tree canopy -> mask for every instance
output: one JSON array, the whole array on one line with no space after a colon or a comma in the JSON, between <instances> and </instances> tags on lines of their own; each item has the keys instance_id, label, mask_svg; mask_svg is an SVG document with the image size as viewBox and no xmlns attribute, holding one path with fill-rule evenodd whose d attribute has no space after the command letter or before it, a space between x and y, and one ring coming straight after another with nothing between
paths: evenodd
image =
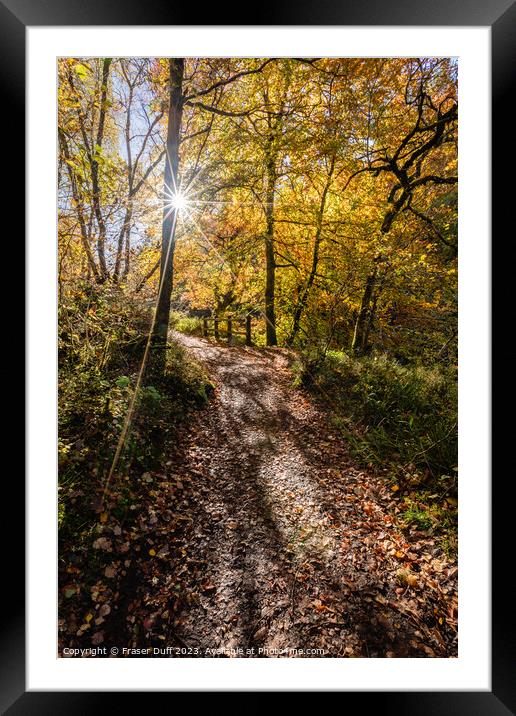
<instances>
[{"instance_id":1,"label":"tree canopy","mask_svg":"<svg viewBox=\"0 0 516 716\"><path fill-rule=\"evenodd\" d=\"M78 281L115 284L119 290L149 303L156 300L160 283L168 271L161 298L161 331L167 332L170 307L187 311L206 310L221 315L260 311L264 317L263 331L266 344L315 345L330 343L361 353L376 349L409 358L435 359L447 354L453 359L456 336L457 239L457 68L454 59L272 58L241 59L235 58L66 58L59 61L59 281L61 292L74 291Z\"/></svg>"},{"instance_id":2,"label":"tree canopy","mask_svg":"<svg viewBox=\"0 0 516 716\"><path fill-rule=\"evenodd\" d=\"M168 58L62 58L58 65L59 492L59 646L62 656L212 656L453 657L457 655L457 495L457 63L451 58Z\"/></svg>"}]
</instances>

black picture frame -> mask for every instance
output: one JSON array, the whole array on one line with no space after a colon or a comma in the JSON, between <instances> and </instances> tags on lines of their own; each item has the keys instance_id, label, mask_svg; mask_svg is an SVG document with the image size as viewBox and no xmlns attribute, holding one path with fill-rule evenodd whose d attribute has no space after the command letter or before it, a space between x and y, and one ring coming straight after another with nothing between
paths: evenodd
<instances>
[{"instance_id":1,"label":"black picture frame","mask_svg":"<svg viewBox=\"0 0 516 716\"><path fill-rule=\"evenodd\" d=\"M505 252L511 250L513 182L503 180L503 166L513 166L514 144L506 135L512 133L507 109L514 94L512 82L516 65L516 4L511 0L464 0L454 3L444 0L361 0L350 4L336 0L279 0L262 2L251 19L242 18L242 6L232 2L220 5L195 7L157 0L123 0L0 0L0 82L3 110L0 114L3 143L2 199L10 214L18 217L16 228L9 231L11 242L22 246L24 207L24 153L21 132L25 106L25 31L27 26L94 25L197 25L202 7L203 25L270 25L491 26L492 36L492 154L493 162L492 233L501 243L508 230ZM507 499L505 473L495 459L493 469L492 499L493 503L492 556L493 575L492 608L492 692L345 692L345 708L356 698L358 708L376 708L382 713L433 715L503 716L516 712L516 640L514 598L507 585L512 572L509 547L513 542L513 503ZM4 533L3 566L4 597L9 601L1 615L0 653L2 662L0 710L11 715L104 713L119 705L120 694L109 692L25 692L24 532L21 517L25 494L19 459L11 471L4 471L4 506L17 512L17 522ZM514 357L502 336L506 327L505 312L512 302L510 297L512 265L503 249L492 252L492 264L499 290L492 300L493 354L493 375L501 373ZM511 421L506 419L493 434L492 455L502 456L510 442ZM8 302L6 337L20 324L20 301ZM149 692L130 693L131 707L148 706ZM504 403L511 402L514 380L504 385ZM492 405L495 410L501 400L494 391Z\"/></svg>"}]
</instances>

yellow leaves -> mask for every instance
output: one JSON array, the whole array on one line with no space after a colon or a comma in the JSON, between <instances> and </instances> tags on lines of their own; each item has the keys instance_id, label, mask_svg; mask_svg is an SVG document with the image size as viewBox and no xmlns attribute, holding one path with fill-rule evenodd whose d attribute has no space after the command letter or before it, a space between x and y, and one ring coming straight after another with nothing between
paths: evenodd
<instances>
[{"instance_id":1,"label":"yellow leaves","mask_svg":"<svg viewBox=\"0 0 516 716\"><path fill-rule=\"evenodd\" d=\"M150 556L154 557L156 555L156 551L154 549L150 549L148 553L149 553Z\"/></svg>"},{"instance_id":2,"label":"yellow leaves","mask_svg":"<svg viewBox=\"0 0 516 716\"><path fill-rule=\"evenodd\" d=\"M100 522L102 523L106 523L108 519L108 513L106 512L102 512L100 515Z\"/></svg>"},{"instance_id":3,"label":"yellow leaves","mask_svg":"<svg viewBox=\"0 0 516 716\"><path fill-rule=\"evenodd\" d=\"M92 620L93 616L93 614L92 613L88 613L85 618L85 622L88 623Z\"/></svg>"},{"instance_id":4,"label":"yellow leaves","mask_svg":"<svg viewBox=\"0 0 516 716\"><path fill-rule=\"evenodd\" d=\"M447 163L445 166L445 171L448 172L456 172L458 164L456 157L452 157Z\"/></svg>"},{"instance_id":5,"label":"yellow leaves","mask_svg":"<svg viewBox=\"0 0 516 716\"><path fill-rule=\"evenodd\" d=\"M407 577L407 582L409 586L414 588L418 586L418 580L417 576L413 574L409 574Z\"/></svg>"},{"instance_id":6,"label":"yellow leaves","mask_svg":"<svg viewBox=\"0 0 516 716\"><path fill-rule=\"evenodd\" d=\"M74 68L74 70L79 77L83 80L85 79L90 71L90 68L85 65L86 64L78 63Z\"/></svg>"},{"instance_id":7,"label":"yellow leaves","mask_svg":"<svg viewBox=\"0 0 516 716\"><path fill-rule=\"evenodd\" d=\"M418 577L408 569L402 568L397 571L396 576L398 581L401 585L408 586L414 588L418 586L419 582Z\"/></svg>"}]
</instances>

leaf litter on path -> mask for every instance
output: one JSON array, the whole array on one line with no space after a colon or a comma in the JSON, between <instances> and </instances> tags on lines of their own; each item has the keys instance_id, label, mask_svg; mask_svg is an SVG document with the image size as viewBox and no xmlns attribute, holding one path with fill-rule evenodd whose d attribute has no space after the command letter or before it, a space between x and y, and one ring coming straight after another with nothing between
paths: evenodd
<instances>
[{"instance_id":1,"label":"leaf litter on path","mask_svg":"<svg viewBox=\"0 0 516 716\"><path fill-rule=\"evenodd\" d=\"M457 657L457 568L427 534L404 535L395 527L392 514L400 493L371 471L360 470L349 456L344 440L337 436L325 409L305 393L292 387L289 352L281 349L256 349L221 346L195 337L175 334L174 338L207 367L216 386L214 400L171 439L164 457L162 474L144 473L135 496L136 512L130 528L102 514L92 546L97 559L105 561L101 576L88 596L80 587L80 576L66 583L64 600L72 615L60 620L60 647L102 643L133 648L174 644L179 648L166 656L226 656L239 656L416 657ZM102 632L93 633L73 610L73 599L83 599L102 624Z\"/></svg>"}]
</instances>

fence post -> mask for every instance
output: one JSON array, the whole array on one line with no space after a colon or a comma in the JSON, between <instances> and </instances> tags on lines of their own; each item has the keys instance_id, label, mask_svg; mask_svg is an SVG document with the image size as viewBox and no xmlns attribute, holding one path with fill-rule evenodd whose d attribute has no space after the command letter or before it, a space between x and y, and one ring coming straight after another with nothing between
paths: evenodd
<instances>
[{"instance_id":1,"label":"fence post","mask_svg":"<svg viewBox=\"0 0 516 716\"><path fill-rule=\"evenodd\" d=\"M220 318L216 317L214 319L214 334L215 340L219 341L219 319Z\"/></svg>"},{"instance_id":2,"label":"fence post","mask_svg":"<svg viewBox=\"0 0 516 716\"><path fill-rule=\"evenodd\" d=\"M203 320L203 336L206 337L208 336L208 322L206 317L204 317Z\"/></svg>"},{"instance_id":3,"label":"fence post","mask_svg":"<svg viewBox=\"0 0 516 716\"><path fill-rule=\"evenodd\" d=\"M251 316L249 313L246 317L246 343L247 347L252 345L251 332Z\"/></svg>"},{"instance_id":4,"label":"fence post","mask_svg":"<svg viewBox=\"0 0 516 716\"><path fill-rule=\"evenodd\" d=\"M232 338L232 321L231 317L228 316L227 321L227 340L228 344L231 344Z\"/></svg>"}]
</instances>

